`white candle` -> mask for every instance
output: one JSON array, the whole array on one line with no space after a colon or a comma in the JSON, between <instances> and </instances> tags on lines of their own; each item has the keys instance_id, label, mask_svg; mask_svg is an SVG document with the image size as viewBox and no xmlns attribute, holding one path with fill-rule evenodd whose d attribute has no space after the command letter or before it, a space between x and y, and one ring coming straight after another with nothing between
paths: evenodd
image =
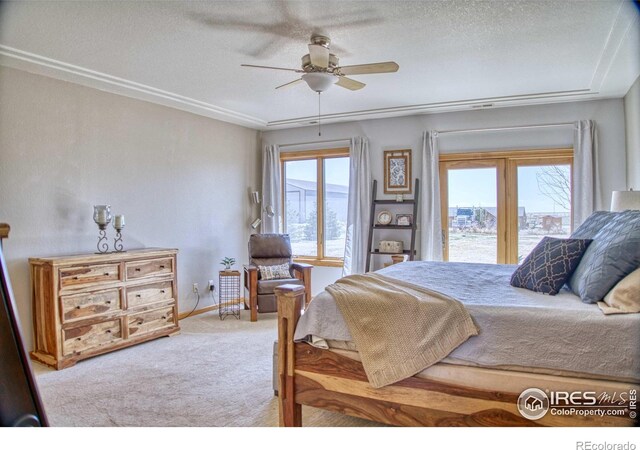
<instances>
[{"instance_id":1,"label":"white candle","mask_svg":"<svg viewBox=\"0 0 640 450\"><path fill-rule=\"evenodd\" d=\"M125 224L125 222L124 215L116 215L115 218L114 226L116 229L120 229L124 228Z\"/></svg>"},{"instance_id":2,"label":"white candle","mask_svg":"<svg viewBox=\"0 0 640 450\"><path fill-rule=\"evenodd\" d=\"M99 209L98 212L98 223L101 224L106 224L107 219L106 210L104 209Z\"/></svg>"}]
</instances>

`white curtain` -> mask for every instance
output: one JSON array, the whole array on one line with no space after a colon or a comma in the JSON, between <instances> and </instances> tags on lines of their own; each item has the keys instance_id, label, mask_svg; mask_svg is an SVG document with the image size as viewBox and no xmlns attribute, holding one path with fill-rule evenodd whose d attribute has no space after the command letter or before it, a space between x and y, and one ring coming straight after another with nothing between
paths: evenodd
<instances>
[{"instance_id":1,"label":"white curtain","mask_svg":"<svg viewBox=\"0 0 640 450\"><path fill-rule=\"evenodd\" d=\"M346 235L343 276L353 274L364 273L366 264L370 214L371 191L372 187L368 139L362 137L351 138L350 157L349 192L348 197L347 231Z\"/></svg>"},{"instance_id":2,"label":"white curtain","mask_svg":"<svg viewBox=\"0 0 640 450\"><path fill-rule=\"evenodd\" d=\"M600 181L597 157L597 135L595 122L591 120L581 120L574 123L574 148L573 171L573 220L574 228L580 225L594 210L603 207L600 204L601 193Z\"/></svg>"},{"instance_id":3,"label":"white curtain","mask_svg":"<svg viewBox=\"0 0 640 450\"><path fill-rule=\"evenodd\" d=\"M442 261L443 257L443 248L441 224L441 208L440 193L439 170L439 152L437 142L437 132L433 131L426 131L423 136L422 167L422 172L420 208L421 223L420 227L421 233L421 259L427 261Z\"/></svg>"},{"instance_id":4,"label":"white curtain","mask_svg":"<svg viewBox=\"0 0 640 450\"><path fill-rule=\"evenodd\" d=\"M280 224L280 220L282 212L281 199L280 153L278 145L268 145L264 147L263 158L262 189L263 194L262 205L262 213L261 217L262 221L261 233L279 233L281 229Z\"/></svg>"}]
</instances>

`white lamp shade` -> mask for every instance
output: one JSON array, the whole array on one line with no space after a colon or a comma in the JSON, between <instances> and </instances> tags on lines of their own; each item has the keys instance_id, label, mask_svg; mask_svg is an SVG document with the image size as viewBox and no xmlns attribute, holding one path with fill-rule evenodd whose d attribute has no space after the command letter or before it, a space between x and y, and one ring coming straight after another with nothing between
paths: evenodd
<instances>
[{"instance_id":1,"label":"white lamp shade","mask_svg":"<svg viewBox=\"0 0 640 450\"><path fill-rule=\"evenodd\" d=\"M329 88L337 81L338 77L334 75L324 72L313 72L304 74L301 78L306 82L311 89L317 92L323 92Z\"/></svg>"},{"instance_id":2,"label":"white lamp shade","mask_svg":"<svg viewBox=\"0 0 640 450\"><path fill-rule=\"evenodd\" d=\"M613 212L618 212L626 210L640 210L640 191L628 191L612 191L611 210Z\"/></svg>"}]
</instances>

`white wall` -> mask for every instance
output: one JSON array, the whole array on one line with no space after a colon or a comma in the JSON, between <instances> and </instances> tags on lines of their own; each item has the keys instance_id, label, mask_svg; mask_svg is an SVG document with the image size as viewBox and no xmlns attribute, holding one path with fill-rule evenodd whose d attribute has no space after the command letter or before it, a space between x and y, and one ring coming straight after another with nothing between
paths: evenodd
<instances>
[{"instance_id":1,"label":"white wall","mask_svg":"<svg viewBox=\"0 0 640 450\"><path fill-rule=\"evenodd\" d=\"M640 190L640 76L632 86L624 98L624 104L626 127L627 172L627 187L636 190Z\"/></svg>"},{"instance_id":2,"label":"white wall","mask_svg":"<svg viewBox=\"0 0 640 450\"><path fill-rule=\"evenodd\" d=\"M28 257L94 252L98 230L92 219L92 204L111 204L113 212L124 214L128 223L123 231L125 248L156 247L174 247L179 249L178 262L179 308L183 313L195 307L191 284L197 282L204 294L199 307L213 303L205 291L208 279L217 280L220 259L227 255L246 262L250 213L248 192L259 178L258 135L256 131L165 107L7 68L0 68L0 222L8 222L12 228L4 249L21 319L27 338L31 338L31 316Z\"/></svg>"},{"instance_id":3,"label":"white wall","mask_svg":"<svg viewBox=\"0 0 640 450\"><path fill-rule=\"evenodd\" d=\"M599 154L603 191L597 201L596 209L608 209L612 190L626 189L625 121L623 99L553 104L536 106L505 108L413 116L323 125L321 138L317 134L317 126L263 132L263 144L288 144L363 136L369 137L373 178L379 181L379 197L383 197L381 185L383 181L383 150L412 148L414 178L420 176L422 133L426 130L450 130L570 122L582 119L593 119L597 122ZM487 150L566 147L573 146L573 128L569 127L495 132L485 132L440 136L441 153ZM332 277L340 277L340 270L319 267L313 270L318 272L317 281L326 283Z\"/></svg>"}]
</instances>

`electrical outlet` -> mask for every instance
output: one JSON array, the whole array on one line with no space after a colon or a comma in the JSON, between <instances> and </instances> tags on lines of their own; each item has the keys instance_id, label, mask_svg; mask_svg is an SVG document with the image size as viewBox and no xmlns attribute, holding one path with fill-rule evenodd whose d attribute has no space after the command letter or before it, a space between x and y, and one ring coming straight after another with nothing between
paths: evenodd
<instances>
[{"instance_id":1,"label":"electrical outlet","mask_svg":"<svg viewBox=\"0 0 640 450\"><path fill-rule=\"evenodd\" d=\"M198 293L198 283L193 283L193 293Z\"/></svg>"},{"instance_id":2,"label":"electrical outlet","mask_svg":"<svg viewBox=\"0 0 640 450\"><path fill-rule=\"evenodd\" d=\"M209 291L213 291L215 290L214 281L215 280L209 280L208 283L208 287Z\"/></svg>"}]
</instances>

